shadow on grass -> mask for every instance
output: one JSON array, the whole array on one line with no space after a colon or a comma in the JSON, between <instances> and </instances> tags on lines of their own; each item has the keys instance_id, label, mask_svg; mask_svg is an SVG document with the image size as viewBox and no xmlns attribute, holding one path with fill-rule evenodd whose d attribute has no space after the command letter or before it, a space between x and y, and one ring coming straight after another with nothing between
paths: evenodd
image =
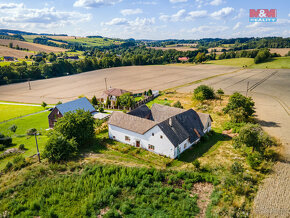
<instances>
[{"instance_id":1,"label":"shadow on grass","mask_svg":"<svg viewBox=\"0 0 290 218\"><path fill-rule=\"evenodd\" d=\"M191 162L200 157L205 153L209 151L209 149L213 147L214 145L220 141L228 141L232 139L228 136L221 133L213 132L212 136L209 136L209 139L206 141L202 141L197 144L193 145L192 147L181 154L178 160L181 161L187 162Z\"/></svg>"}]
</instances>

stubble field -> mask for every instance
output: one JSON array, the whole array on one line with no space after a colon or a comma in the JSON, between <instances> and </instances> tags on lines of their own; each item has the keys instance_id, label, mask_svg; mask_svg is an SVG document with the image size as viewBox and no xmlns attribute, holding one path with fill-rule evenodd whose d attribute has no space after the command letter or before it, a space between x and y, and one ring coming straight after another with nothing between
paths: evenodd
<instances>
[{"instance_id":1,"label":"stubble field","mask_svg":"<svg viewBox=\"0 0 290 218\"><path fill-rule=\"evenodd\" d=\"M63 52L68 50L66 49L56 47L48 46L34 43L22 41L17 40L1 39L0 40L0 45L8 46L10 44L8 43L13 43L13 47L17 47L15 46L17 45L21 48L29 49L31 51L44 52L48 53L53 52Z\"/></svg>"},{"instance_id":2,"label":"stubble field","mask_svg":"<svg viewBox=\"0 0 290 218\"><path fill-rule=\"evenodd\" d=\"M43 80L32 81L31 84L32 89L29 91L27 82L2 86L0 86L0 100L33 103L40 103L43 101L50 104L54 104L60 101L65 102L76 98L81 95L84 95L90 98L94 95L100 98L105 88L105 78L107 78L107 87L121 88L133 92L142 92L149 89L158 90L163 90L184 84L216 75L234 71L240 68L227 66L209 65L198 65L196 66L138 66L113 68L98 70L70 76L56 78Z\"/></svg>"},{"instance_id":3,"label":"stubble field","mask_svg":"<svg viewBox=\"0 0 290 218\"><path fill-rule=\"evenodd\" d=\"M0 45L0 57L3 56L10 56L18 58L25 58L25 56L29 56L33 53L31 53L24 51L13 49L3 46Z\"/></svg>"}]
</instances>

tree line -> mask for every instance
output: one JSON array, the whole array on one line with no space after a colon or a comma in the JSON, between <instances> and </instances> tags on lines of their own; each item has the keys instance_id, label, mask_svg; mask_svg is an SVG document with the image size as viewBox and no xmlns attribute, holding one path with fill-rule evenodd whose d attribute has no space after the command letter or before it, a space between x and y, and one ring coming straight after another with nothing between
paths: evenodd
<instances>
[{"instance_id":1,"label":"tree line","mask_svg":"<svg viewBox=\"0 0 290 218\"><path fill-rule=\"evenodd\" d=\"M85 52L86 57L84 59L77 61L69 61L62 58L58 58L52 53L35 59L35 62L29 65L25 62L13 63L8 66L0 66L0 85L26 81L28 80L43 79L76 74L88 71L113 67L139 65L149 65L175 63L180 61L177 58L185 56L191 58L188 60L193 61L197 56L198 60L203 60L205 56L206 50L188 51L184 52L173 50L164 51L160 50L148 49L144 47L135 47L131 48L119 48L108 50L104 52L94 48ZM46 63L46 61L50 61L50 63Z\"/></svg>"}]
</instances>

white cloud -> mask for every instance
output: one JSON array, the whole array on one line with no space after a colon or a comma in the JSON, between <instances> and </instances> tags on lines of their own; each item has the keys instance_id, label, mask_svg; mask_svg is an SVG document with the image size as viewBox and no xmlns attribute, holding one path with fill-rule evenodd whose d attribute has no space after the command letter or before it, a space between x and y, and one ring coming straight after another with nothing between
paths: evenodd
<instances>
[{"instance_id":1,"label":"white cloud","mask_svg":"<svg viewBox=\"0 0 290 218\"><path fill-rule=\"evenodd\" d=\"M150 25L155 23L155 18L141 18L138 17L134 20L129 20L125 18L115 18L108 22L102 23L103 26L108 25L108 26L119 25L134 26L141 26Z\"/></svg>"},{"instance_id":2,"label":"white cloud","mask_svg":"<svg viewBox=\"0 0 290 218\"><path fill-rule=\"evenodd\" d=\"M188 13L187 14L185 9L182 9L177 12L177 13L170 15L166 15L164 14L160 15L159 19L166 22L167 21L175 22L182 21L191 21L195 19L196 18L200 18L205 17L207 16L207 12L206 10L196 11L192 11Z\"/></svg>"},{"instance_id":3,"label":"white cloud","mask_svg":"<svg viewBox=\"0 0 290 218\"><path fill-rule=\"evenodd\" d=\"M133 4L137 4L150 5L157 5L157 2L155 1L141 1L137 2L133 2Z\"/></svg>"},{"instance_id":4,"label":"white cloud","mask_svg":"<svg viewBox=\"0 0 290 218\"><path fill-rule=\"evenodd\" d=\"M209 4L213 6L217 6L223 3L223 0L214 0L209 3Z\"/></svg>"},{"instance_id":5,"label":"white cloud","mask_svg":"<svg viewBox=\"0 0 290 218\"><path fill-rule=\"evenodd\" d=\"M235 26L233 27L233 31L234 30L238 29L241 25L241 22L237 22Z\"/></svg>"},{"instance_id":6,"label":"white cloud","mask_svg":"<svg viewBox=\"0 0 290 218\"><path fill-rule=\"evenodd\" d=\"M77 0L74 4L73 6L76 7L91 8L95 8L107 5L113 5L121 2L123 0Z\"/></svg>"},{"instance_id":7,"label":"white cloud","mask_svg":"<svg viewBox=\"0 0 290 218\"><path fill-rule=\"evenodd\" d=\"M168 0L172 3L178 3L187 2L189 0Z\"/></svg>"},{"instance_id":8,"label":"white cloud","mask_svg":"<svg viewBox=\"0 0 290 218\"><path fill-rule=\"evenodd\" d=\"M139 14L143 13L142 9L138 8L136 9L127 9L121 10L121 14L125 16L137 14Z\"/></svg>"},{"instance_id":9,"label":"white cloud","mask_svg":"<svg viewBox=\"0 0 290 218\"><path fill-rule=\"evenodd\" d=\"M202 10L198 11L192 11L188 13L189 17L192 18L197 18L206 17L207 15L207 11L205 10Z\"/></svg>"},{"instance_id":10,"label":"white cloud","mask_svg":"<svg viewBox=\"0 0 290 218\"><path fill-rule=\"evenodd\" d=\"M24 7L24 4L23 3L19 4L13 3L2 3L4 4L0 4L0 9L4 10L7 9L13 9L20 8Z\"/></svg>"},{"instance_id":11,"label":"white cloud","mask_svg":"<svg viewBox=\"0 0 290 218\"><path fill-rule=\"evenodd\" d=\"M53 27L59 27L68 25L72 25L78 23L88 21L92 18L90 14L83 14L79 12L69 11L70 12L64 11L59 11L54 8L45 8L39 9L27 8L22 4L15 5L9 4L1 4L0 19L0 24L3 26L15 28L22 28L22 29L27 27L31 29L35 27L46 29Z\"/></svg>"},{"instance_id":12,"label":"white cloud","mask_svg":"<svg viewBox=\"0 0 290 218\"><path fill-rule=\"evenodd\" d=\"M224 8L223 8L220 10L212 13L211 16L212 17L216 19L221 19L226 17L231 14L234 10L234 8L230 7L226 7Z\"/></svg>"}]
</instances>

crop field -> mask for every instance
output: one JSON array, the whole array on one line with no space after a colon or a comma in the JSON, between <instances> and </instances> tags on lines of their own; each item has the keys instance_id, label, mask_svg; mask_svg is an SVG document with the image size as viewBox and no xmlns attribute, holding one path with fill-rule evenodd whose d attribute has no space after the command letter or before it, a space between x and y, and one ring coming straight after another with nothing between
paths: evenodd
<instances>
[{"instance_id":1,"label":"crop field","mask_svg":"<svg viewBox=\"0 0 290 218\"><path fill-rule=\"evenodd\" d=\"M272 53L276 53L282 55L280 56L285 56L290 50L290 48L270 48L270 52Z\"/></svg>"},{"instance_id":2,"label":"crop field","mask_svg":"<svg viewBox=\"0 0 290 218\"><path fill-rule=\"evenodd\" d=\"M66 51L66 49L55 47L38 44L30 42L21 41L17 40L1 39L0 40L0 45L3 45L7 46L12 42L14 48L17 44L20 48L25 48L31 50L29 51L42 52L48 52L46 53L55 52L62 52Z\"/></svg>"},{"instance_id":3,"label":"crop field","mask_svg":"<svg viewBox=\"0 0 290 218\"><path fill-rule=\"evenodd\" d=\"M0 57L3 56L10 56L18 58L25 58L25 56L30 56L32 53L25 51L18 50L6 47L7 46L0 46Z\"/></svg>"},{"instance_id":4,"label":"crop field","mask_svg":"<svg viewBox=\"0 0 290 218\"><path fill-rule=\"evenodd\" d=\"M0 103L0 123L7 120L23 116L29 114L35 113L43 110L44 109L40 106L19 105L7 104L1 102Z\"/></svg>"},{"instance_id":5,"label":"crop field","mask_svg":"<svg viewBox=\"0 0 290 218\"><path fill-rule=\"evenodd\" d=\"M31 84L32 89L29 91L27 82L2 86L0 86L0 100L33 103L40 103L43 101L50 104L54 104L60 101L65 102L76 98L81 95L84 95L90 98L95 95L99 98L105 89L105 78L107 78L107 87L121 88L133 92L142 92L150 88L153 90L162 90L205 78L216 75L234 71L239 69L235 67L212 65L200 65L183 67L181 66L162 66L136 66L112 68L93 71L75 75L50 79L32 81Z\"/></svg>"}]
</instances>

